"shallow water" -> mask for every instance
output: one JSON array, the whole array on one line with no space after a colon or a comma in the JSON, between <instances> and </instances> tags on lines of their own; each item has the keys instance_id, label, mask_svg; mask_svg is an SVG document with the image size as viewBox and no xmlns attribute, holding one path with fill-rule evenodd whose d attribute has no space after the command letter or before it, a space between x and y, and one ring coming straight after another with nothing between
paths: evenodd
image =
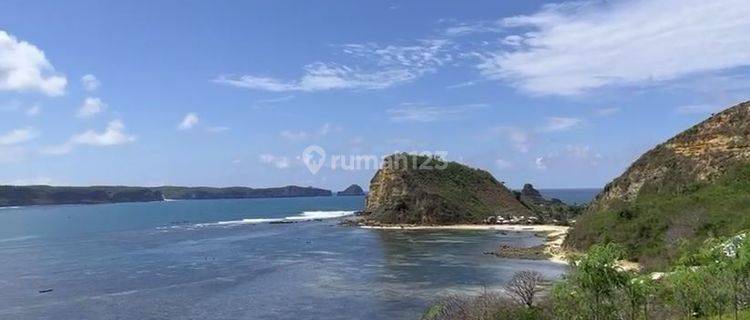
<instances>
[{"instance_id":1,"label":"shallow water","mask_svg":"<svg viewBox=\"0 0 750 320\"><path fill-rule=\"evenodd\" d=\"M509 260L481 254L502 244L533 246L543 241L529 233L501 233L493 231L427 231L373 230L339 226L335 218L316 221L301 221L312 218L341 216L341 212L362 209L363 197L326 197L318 198L179 201L104 205L31 207L0 210L0 319L399 319L417 319L429 302L439 296L456 292L470 293L499 288L518 270L535 269L552 279L565 271L563 266L544 261ZM270 224L266 221L299 221L285 224ZM52 292L38 293L49 288Z\"/></svg>"}]
</instances>

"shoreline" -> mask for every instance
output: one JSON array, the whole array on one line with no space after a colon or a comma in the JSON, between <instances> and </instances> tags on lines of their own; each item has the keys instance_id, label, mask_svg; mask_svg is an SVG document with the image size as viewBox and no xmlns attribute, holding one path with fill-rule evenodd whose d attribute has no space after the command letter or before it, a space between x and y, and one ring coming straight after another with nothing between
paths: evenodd
<instances>
[{"instance_id":1,"label":"shoreline","mask_svg":"<svg viewBox=\"0 0 750 320\"><path fill-rule=\"evenodd\" d=\"M562 244L570 227L566 226L550 225L481 225L461 224L459 225L437 225L431 226L409 225L360 225L359 227L365 229L396 230L468 230L501 231L531 232L546 233L546 238L544 241L544 254L548 255L547 261L562 264L568 264L566 257L566 253L562 248Z\"/></svg>"}]
</instances>

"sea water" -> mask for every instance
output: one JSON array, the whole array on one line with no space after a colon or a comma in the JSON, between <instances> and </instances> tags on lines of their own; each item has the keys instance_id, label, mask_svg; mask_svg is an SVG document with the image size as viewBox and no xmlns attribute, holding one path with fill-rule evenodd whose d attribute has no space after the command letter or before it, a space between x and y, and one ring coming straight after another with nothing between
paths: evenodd
<instances>
[{"instance_id":1,"label":"sea water","mask_svg":"<svg viewBox=\"0 0 750 320\"><path fill-rule=\"evenodd\" d=\"M558 278L565 270L565 266L549 262L505 259L483 254L501 245L532 246L542 244L542 239L527 232L375 230L339 225L339 218L363 208L364 197L322 197L310 198L171 201L165 202L7 208L0 211L0 319L416 319L435 298L454 293L474 294L487 290L500 290L515 272L528 269L540 271L547 278Z\"/></svg>"}]
</instances>

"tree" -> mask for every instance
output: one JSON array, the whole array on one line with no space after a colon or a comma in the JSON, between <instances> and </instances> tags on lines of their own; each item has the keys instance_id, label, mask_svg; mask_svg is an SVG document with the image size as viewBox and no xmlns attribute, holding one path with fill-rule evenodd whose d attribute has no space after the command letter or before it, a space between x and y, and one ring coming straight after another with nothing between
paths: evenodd
<instances>
[{"instance_id":1,"label":"tree","mask_svg":"<svg viewBox=\"0 0 750 320\"><path fill-rule=\"evenodd\" d=\"M534 298L539 291L541 291L540 284L543 280L543 276L539 272L526 270L527 271L521 271L516 273L506 287L509 292L521 303L525 305L529 308L533 307Z\"/></svg>"},{"instance_id":2,"label":"tree","mask_svg":"<svg viewBox=\"0 0 750 320\"><path fill-rule=\"evenodd\" d=\"M615 318L618 308L616 296L617 290L623 287L628 280L628 276L617 268L617 261L623 257L624 253L622 248L612 243L601 245L593 245L588 252L577 260L572 261L572 270L569 277L572 285L578 287L580 292L588 302L586 308L589 319L599 320Z\"/></svg>"}]
</instances>

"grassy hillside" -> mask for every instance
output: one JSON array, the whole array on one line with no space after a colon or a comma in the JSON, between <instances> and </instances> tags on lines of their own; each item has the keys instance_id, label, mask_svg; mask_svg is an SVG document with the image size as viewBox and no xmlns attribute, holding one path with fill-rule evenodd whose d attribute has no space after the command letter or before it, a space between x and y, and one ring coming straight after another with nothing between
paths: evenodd
<instances>
[{"instance_id":1,"label":"grassy hillside","mask_svg":"<svg viewBox=\"0 0 750 320\"><path fill-rule=\"evenodd\" d=\"M712 182L696 182L687 184L671 183L643 186L634 201L613 203L604 211L580 217L567 239L567 244L576 247L587 247L595 243L614 241L624 246L630 259L638 261L651 268L663 268L678 257L681 252L691 251L709 236L728 235L750 227L750 165L736 165Z\"/></svg>"},{"instance_id":2,"label":"grassy hillside","mask_svg":"<svg viewBox=\"0 0 750 320\"><path fill-rule=\"evenodd\" d=\"M466 223L479 223L489 216L504 215L522 215L530 213L503 184L497 181L490 173L454 162L449 162L416 155L406 155L406 160L398 160L400 155L393 155L385 161L402 161L397 165L385 165L383 169L379 170L371 182L366 211L371 212L371 220L386 223L435 224Z\"/></svg>"}]
</instances>

